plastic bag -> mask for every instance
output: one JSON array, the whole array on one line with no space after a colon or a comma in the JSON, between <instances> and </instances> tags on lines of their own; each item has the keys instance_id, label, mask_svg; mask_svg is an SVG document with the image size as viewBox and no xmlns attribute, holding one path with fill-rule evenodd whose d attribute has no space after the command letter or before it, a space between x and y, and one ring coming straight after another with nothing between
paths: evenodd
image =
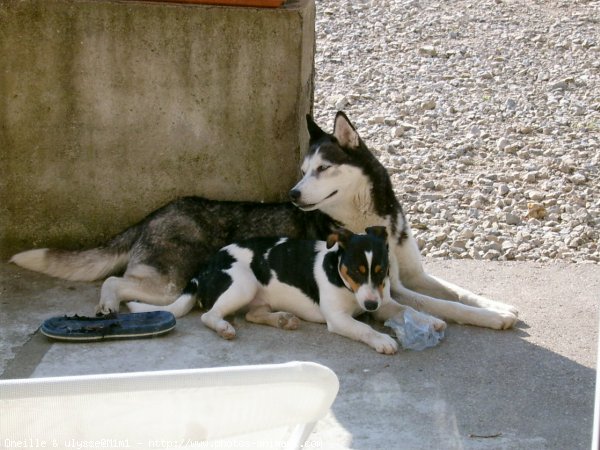
<instances>
[{"instance_id":1,"label":"plastic bag","mask_svg":"<svg viewBox=\"0 0 600 450\"><path fill-rule=\"evenodd\" d=\"M383 324L393 329L398 340L404 349L419 351L432 347L437 346L444 336L444 330L436 331L433 326L431 319L430 321L431 316L407 307L403 314L389 319Z\"/></svg>"}]
</instances>

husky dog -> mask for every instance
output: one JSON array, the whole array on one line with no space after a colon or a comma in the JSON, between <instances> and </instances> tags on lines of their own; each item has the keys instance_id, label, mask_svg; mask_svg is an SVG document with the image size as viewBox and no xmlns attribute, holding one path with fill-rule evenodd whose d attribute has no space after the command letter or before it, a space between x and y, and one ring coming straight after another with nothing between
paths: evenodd
<instances>
[{"instance_id":1,"label":"husky dog","mask_svg":"<svg viewBox=\"0 0 600 450\"><path fill-rule=\"evenodd\" d=\"M225 339L233 339L237 333L225 317L248 306L247 321L288 329L295 329L299 324L298 318L312 322L327 323L329 331L366 343L380 353L393 354L398 350L398 343L387 334L381 333L353 317L366 311L371 312L376 319L383 321L402 313L408 308L395 302L390 296L388 243L386 227L368 227L365 234L357 235L343 229L329 235L327 241L280 238L256 238L228 245L219 251L190 282L174 305L198 302L207 312L202 315L202 322ZM431 317L433 327L439 330L446 328L445 322Z\"/></svg>"},{"instance_id":2,"label":"husky dog","mask_svg":"<svg viewBox=\"0 0 600 450\"><path fill-rule=\"evenodd\" d=\"M337 112L333 134L326 133L308 117L308 128L310 135L309 150L302 163L302 178L290 192L291 201L302 211L319 211L334 219L340 225L356 233L369 226L383 226L387 228L390 253L390 277L393 298L400 303L428 313L444 320L498 329L511 328L517 320L517 310L512 306L493 301L426 273L422 266L419 250L401 206L394 193L390 177L385 169L369 150L354 127L343 112Z\"/></svg>"},{"instance_id":3,"label":"husky dog","mask_svg":"<svg viewBox=\"0 0 600 450\"><path fill-rule=\"evenodd\" d=\"M513 307L487 299L425 273L421 264L420 254L401 207L393 192L391 181L385 169L368 149L344 113L339 111L335 119L333 134L324 133L307 115L310 146L302 165L303 177L290 192L292 203L270 204L213 201L198 197L184 197L165 205L100 247L81 251L46 249L29 250L12 256L11 262L28 269L71 280L91 281L107 277L102 286L97 313L117 312L121 302L138 301L132 305L133 310L144 303L165 309L177 299L188 282L202 265L221 248L229 243L259 236L282 236L325 240L332 231L341 226L358 233L370 226L383 226L387 229L390 252L390 279L392 295L398 302L449 321L499 329L511 328L517 320L517 312Z\"/></svg>"}]
</instances>

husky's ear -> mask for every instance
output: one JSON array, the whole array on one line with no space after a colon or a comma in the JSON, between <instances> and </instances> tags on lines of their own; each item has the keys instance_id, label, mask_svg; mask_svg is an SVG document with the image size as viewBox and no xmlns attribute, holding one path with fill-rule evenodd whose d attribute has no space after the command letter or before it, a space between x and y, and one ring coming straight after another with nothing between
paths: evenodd
<instances>
[{"instance_id":1,"label":"husky's ear","mask_svg":"<svg viewBox=\"0 0 600 450\"><path fill-rule=\"evenodd\" d=\"M385 241L387 241L388 234L385 226L373 226L365 229L366 233L369 235L374 236L380 238Z\"/></svg>"},{"instance_id":2,"label":"husky's ear","mask_svg":"<svg viewBox=\"0 0 600 450\"><path fill-rule=\"evenodd\" d=\"M347 243L352 236L352 232L344 228L340 228L334 232L329 235L327 239L327 248L329 249L335 245L337 242L341 248L345 248Z\"/></svg>"},{"instance_id":3,"label":"husky's ear","mask_svg":"<svg viewBox=\"0 0 600 450\"><path fill-rule=\"evenodd\" d=\"M307 114L306 116L307 126L309 132L310 138L311 141L316 140L322 137L327 134L314 122L312 116Z\"/></svg>"},{"instance_id":4,"label":"husky's ear","mask_svg":"<svg viewBox=\"0 0 600 450\"><path fill-rule=\"evenodd\" d=\"M360 143L360 138L355 128L346 116L344 112L338 111L335 118L333 135L342 147L354 149L359 147Z\"/></svg>"}]
</instances>

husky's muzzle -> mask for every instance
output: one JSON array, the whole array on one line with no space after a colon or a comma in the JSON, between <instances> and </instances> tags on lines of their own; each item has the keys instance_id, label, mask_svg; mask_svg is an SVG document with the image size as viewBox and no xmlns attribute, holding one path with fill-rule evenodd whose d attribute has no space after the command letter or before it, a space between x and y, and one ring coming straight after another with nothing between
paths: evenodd
<instances>
[{"instance_id":1,"label":"husky's muzzle","mask_svg":"<svg viewBox=\"0 0 600 450\"><path fill-rule=\"evenodd\" d=\"M301 191L297 189L294 188L289 191L289 197L292 202L293 203L298 206L300 201L301 195Z\"/></svg>"},{"instance_id":2,"label":"husky's muzzle","mask_svg":"<svg viewBox=\"0 0 600 450\"><path fill-rule=\"evenodd\" d=\"M289 197L292 203L297 207L304 210L312 209L316 207L324 201L329 199L338 193L338 189L334 191L327 196L321 200L315 203L306 204L302 200L302 190L294 188L289 191Z\"/></svg>"}]
</instances>

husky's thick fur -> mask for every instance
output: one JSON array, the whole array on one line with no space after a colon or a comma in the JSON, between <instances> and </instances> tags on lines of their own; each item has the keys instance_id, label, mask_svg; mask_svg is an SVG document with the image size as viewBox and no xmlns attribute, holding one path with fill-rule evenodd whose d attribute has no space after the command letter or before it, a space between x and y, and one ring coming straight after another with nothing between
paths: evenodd
<instances>
[{"instance_id":1,"label":"husky's thick fur","mask_svg":"<svg viewBox=\"0 0 600 450\"><path fill-rule=\"evenodd\" d=\"M307 215L288 203L274 204L211 201L200 197L185 197L176 200L155 211L139 222L118 235L101 247L80 251L69 251L53 249L39 249L26 251L13 256L11 261L19 266L69 280L89 281L106 278L101 289L100 302L95 312L105 314L119 310L120 302L135 300L157 306L168 305L176 299L189 280L196 274L199 267L226 244L256 236L277 235L296 237L322 238L330 232L331 219L318 212L313 215Z\"/></svg>"},{"instance_id":2,"label":"husky's thick fur","mask_svg":"<svg viewBox=\"0 0 600 450\"><path fill-rule=\"evenodd\" d=\"M303 177L289 193L293 204L262 204L212 201L197 197L188 197L176 200L157 210L101 247L82 251L70 251L47 249L30 250L13 256L11 261L25 268L72 280L94 280L109 276L103 283L97 312L118 311L120 302L134 300L168 309L200 266L226 244L256 236L280 236L325 239L337 225L358 233L370 226L384 226L387 230L390 249L390 279L393 297L399 302L434 315L444 320L499 329L511 328L517 320L517 311L512 307L480 296L424 272L416 243L401 207L393 192L391 181L385 169L368 149L344 113L340 112L336 115L333 134L326 133L307 117L311 146L302 164Z\"/></svg>"}]
</instances>

